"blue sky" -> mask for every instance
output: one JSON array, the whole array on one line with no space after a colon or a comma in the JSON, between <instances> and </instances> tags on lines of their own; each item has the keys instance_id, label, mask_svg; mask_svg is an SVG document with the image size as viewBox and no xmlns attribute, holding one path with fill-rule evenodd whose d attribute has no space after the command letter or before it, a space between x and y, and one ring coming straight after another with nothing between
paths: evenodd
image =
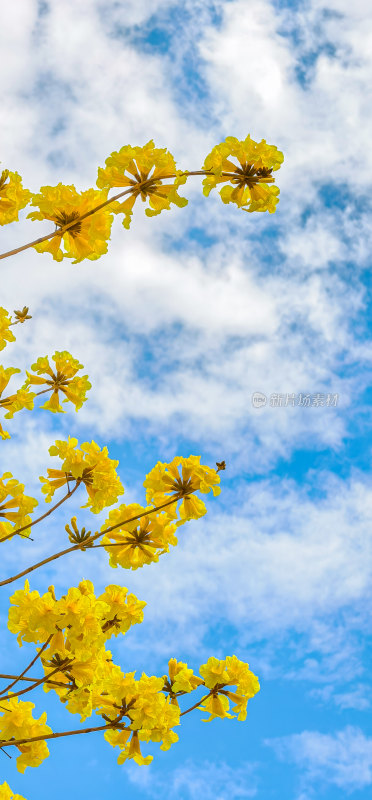
<instances>
[{"instance_id":1,"label":"blue sky","mask_svg":"<svg viewBox=\"0 0 372 800\"><path fill-rule=\"evenodd\" d=\"M259 677L262 691L249 702L246 722L226 720L203 724L198 711L184 717L177 743L166 753L154 745L142 748L155 756L150 767L116 763L118 753L97 733L51 741L49 758L38 768L18 774L15 760L0 756L0 778L29 800L63 796L129 798L301 800L368 800L372 786L371 661L371 358L371 56L372 16L368 0L314 0L290 2L263 0L64 0L19 0L1 12L2 90L1 168L16 169L32 192L61 181L82 190L92 187L108 155L125 144L167 146L181 168L199 169L211 148L227 136L263 138L283 151L286 160L275 176L281 191L277 214L248 214L222 203L216 192L204 198L198 177L183 187L189 206L149 219L136 207L129 232L115 220L108 253L95 262L61 263L29 250L2 262L1 305L11 311L28 304L33 319L15 329L17 341L2 352L2 364L26 369L40 356L66 349L80 360L93 385L82 411L53 416L45 411L21 412L7 426L13 438L2 443L1 471L10 470L44 506L38 478L53 464L47 450L54 440L73 436L107 446L125 487L125 503L144 501L143 479L157 461L199 453L206 465L225 459L221 497L208 500L208 516L181 529L178 548L137 572L110 569L105 550L70 555L30 575L30 587L43 593L52 582L59 597L84 577L93 581L97 595L110 583L125 585L147 604L143 623L110 647L122 669L163 675L172 656L197 670L209 656L238 655ZM75 494L70 505L34 529L34 541L10 541L3 545L1 572L5 577L67 546L64 526L75 512L82 525L98 527L108 514L90 515ZM20 649L6 627L11 588L4 587L0 604L2 673L20 671L36 652L29 644ZM54 696L35 691L35 717L46 711L55 732L79 727L79 717L70 715ZM50 231L49 224L29 221L23 211L19 222L1 228L2 252ZM338 394L336 407L273 407L271 394ZM263 409L252 406L252 393L263 392L268 399Z\"/></svg>"}]
</instances>

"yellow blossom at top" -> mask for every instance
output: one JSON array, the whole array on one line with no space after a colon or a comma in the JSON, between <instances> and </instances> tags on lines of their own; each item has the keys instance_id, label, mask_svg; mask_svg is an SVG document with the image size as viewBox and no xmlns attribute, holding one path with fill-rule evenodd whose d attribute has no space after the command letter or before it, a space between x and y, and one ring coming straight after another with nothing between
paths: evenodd
<instances>
[{"instance_id":1,"label":"yellow blossom at top","mask_svg":"<svg viewBox=\"0 0 372 800\"><path fill-rule=\"evenodd\" d=\"M54 412L60 412L65 413L61 407L59 401L59 392L63 392L66 396L64 403L71 401L75 406L76 413L81 408L86 399L86 391L92 387L87 375L74 377L79 369L83 369L83 365L67 351L56 352L52 357L55 364L55 369L51 367L47 356L38 358L31 368L37 375L33 375L26 370L27 378L22 388L26 389L31 385L48 385L52 390L52 394L49 400L40 407ZM38 377L43 374L47 374L48 378Z\"/></svg>"},{"instance_id":2,"label":"yellow blossom at top","mask_svg":"<svg viewBox=\"0 0 372 800\"><path fill-rule=\"evenodd\" d=\"M224 203L234 202L242 209L249 212L256 211L274 213L278 202L279 188L270 184L274 184L276 179L272 177L272 172L279 169L284 159L283 153L278 150L276 146L268 145L264 139L258 144L248 135L245 140L241 141L234 137L226 137L225 141L215 146L205 160L203 169L212 171L203 181L203 192L207 197L210 192L218 183L227 182L233 185L225 185L220 191L220 196ZM238 164L234 163L230 158L235 158Z\"/></svg>"},{"instance_id":3,"label":"yellow blossom at top","mask_svg":"<svg viewBox=\"0 0 372 800\"><path fill-rule=\"evenodd\" d=\"M176 168L176 163L173 157L166 148L162 149L155 148L153 140L142 147L123 146L120 150L112 153L106 160L106 169L99 168L97 182L98 188L127 187L133 189L126 200L115 201L110 205L114 213L124 213L125 217L123 223L124 227L129 229L134 203L139 195L144 203L148 198L150 207L145 210L146 216L155 216L165 209L169 210L171 202L180 207L186 206L188 200L177 195L177 189L180 184L186 182L187 177ZM174 182L164 186L163 179L174 178Z\"/></svg>"},{"instance_id":4,"label":"yellow blossom at top","mask_svg":"<svg viewBox=\"0 0 372 800\"><path fill-rule=\"evenodd\" d=\"M32 518L29 515L34 509L38 505L38 501L32 497L24 495L24 485L20 483L12 477L12 473L6 471L0 479L0 541L14 531L30 523ZM23 536L30 536L30 528L26 529L21 532ZM11 499L6 500L7 496ZM5 479L8 479L6 484ZM7 520L4 523L3 519Z\"/></svg>"},{"instance_id":5,"label":"yellow blossom at top","mask_svg":"<svg viewBox=\"0 0 372 800\"><path fill-rule=\"evenodd\" d=\"M60 469L48 469L48 478L40 476L39 480L43 483L42 492L46 495L45 502L50 502L56 489L66 484L70 480L74 480L84 484L89 497L88 502L80 508L89 508L94 513L99 513L102 509L115 503L120 495L124 493L124 489L115 469L120 462L109 459L107 446L102 449L93 441L91 443L85 442L77 450L78 440L69 436L68 441L58 440L49 449L50 455L60 457L63 461Z\"/></svg>"},{"instance_id":6,"label":"yellow blossom at top","mask_svg":"<svg viewBox=\"0 0 372 800\"><path fill-rule=\"evenodd\" d=\"M4 225L10 223L19 219L18 214L19 210L25 207L29 201L30 197L32 196L30 191L22 188L22 180L20 175L16 172L11 172L6 169L1 172L0 177L0 225Z\"/></svg>"},{"instance_id":7,"label":"yellow blossom at top","mask_svg":"<svg viewBox=\"0 0 372 800\"><path fill-rule=\"evenodd\" d=\"M26 799L22 796L18 794L13 793L6 781L0 786L0 800L24 800Z\"/></svg>"},{"instance_id":8,"label":"yellow blossom at top","mask_svg":"<svg viewBox=\"0 0 372 800\"><path fill-rule=\"evenodd\" d=\"M178 500L182 501L179 509L180 519L176 524L177 526L184 523L187 519L196 519L206 514L206 507L202 500L195 496L194 492L208 493L212 489L214 496L220 493L220 478L215 469L200 464L200 456L191 456L187 458L177 457L170 463L159 462L147 476L143 485L146 489L146 501L157 506L162 505L173 495ZM167 506L167 514L174 514L176 504ZM179 472L178 467L182 468L182 478Z\"/></svg>"},{"instance_id":9,"label":"yellow blossom at top","mask_svg":"<svg viewBox=\"0 0 372 800\"><path fill-rule=\"evenodd\" d=\"M120 566L126 568L136 569L152 562L157 562L161 554L169 551L169 544L176 545L177 540L174 534L176 527L166 513L146 514L139 519L126 523L124 519L131 519L137 515L142 515L147 510L139 504L122 505L110 511L108 518L102 526L101 532L121 522L115 530L108 533L102 538L102 542L110 556L109 562L112 567Z\"/></svg>"},{"instance_id":10,"label":"yellow blossom at top","mask_svg":"<svg viewBox=\"0 0 372 800\"><path fill-rule=\"evenodd\" d=\"M32 212L27 216L34 220L42 220L47 219L54 222L58 231L66 224L76 221L65 233L61 232L49 239L33 246L39 252L50 252L56 261L62 261L63 257L76 259L71 263L79 263L85 258L96 260L103 254L107 252L107 242L110 237L111 227L113 219L112 212L109 205L82 220L78 218L107 200L107 191L102 192L92 189L79 193L73 185L67 186L60 183L55 187L45 186L41 187L41 193L34 195L30 205L36 205L41 210ZM60 249L62 240L65 250Z\"/></svg>"},{"instance_id":11,"label":"yellow blossom at top","mask_svg":"<svg viewBox=\"0 0 372 800\"><path fill-rule=\"evenodd\" d=\"M11 318L8 311L4 308L0 306L0 350L5 349L7 342L11 342L17 340L13 333L9 329L11 324Z\"/></svg>"}]
</instances>

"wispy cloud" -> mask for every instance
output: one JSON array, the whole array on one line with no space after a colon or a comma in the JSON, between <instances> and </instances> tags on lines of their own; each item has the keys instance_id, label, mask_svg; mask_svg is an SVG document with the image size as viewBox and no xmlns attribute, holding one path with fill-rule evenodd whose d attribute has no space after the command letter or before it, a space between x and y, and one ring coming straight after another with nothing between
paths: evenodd
<instances>
[{"instance_id":1,"label":"wispy cloud","mask_svg":"<svg viewBox=\"0 0 372 800\"><path fill-rule=\"evenodd\" d=\"M372 783L372 738L365 736L359 728L348 725L345 729L334 734L326 734L315 731L303 731L302 733L276 739L266 740L265 744L274 748L279 759L290 762L294 762L303 773L299 781L306 786L300 788L317 787L321 791L328 785L334 785L348 791L354 791L362 789Z\"/></svg>"},{"instance_id":2,"label":"wispy cloud","mask_svg":"<svg viewBox=\"0 0 372 800\"><path fill-rule=\"evenodd\" d=\"M247 763L234 768L223 762L199 762L188 759L184 765L168 771L164 776L151 765L146 771L133 764L129 765L128 772L129 781L147 795L151 797L158 797L163 794L170 798L182 798L182 800L196 800L202 797L206 800L238 800L242 798L254 797L257 793L255 770L255 764Z\"/></svg>"}]
</instances>

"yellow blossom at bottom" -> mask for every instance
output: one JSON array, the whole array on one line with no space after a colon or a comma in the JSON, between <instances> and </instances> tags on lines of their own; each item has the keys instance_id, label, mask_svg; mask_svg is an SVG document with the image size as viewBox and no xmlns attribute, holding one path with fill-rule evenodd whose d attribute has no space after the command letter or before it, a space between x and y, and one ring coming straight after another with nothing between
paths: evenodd
<instances>
[{"instance_id":1,"label":"yellow blossom at bottom","mask_svg":"<svg viewBox=\"0 0 372 800\"><path fill-rule=\"evenodd\" d=\"M0 787L0 800L24 800L26 799L22 796L18 794L14 794L7 783L8 782L4 782Z\"/></svg>"}]
</instances>

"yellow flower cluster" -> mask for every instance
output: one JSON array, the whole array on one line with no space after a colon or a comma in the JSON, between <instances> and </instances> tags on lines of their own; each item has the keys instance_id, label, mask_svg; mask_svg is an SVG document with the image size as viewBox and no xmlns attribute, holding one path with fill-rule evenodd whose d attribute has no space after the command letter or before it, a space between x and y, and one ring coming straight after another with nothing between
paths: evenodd
<instances>
[{"instance_id":1,"label":"yellow flower cluster","mask_svg":"<svg viewBox=\"0 0 372 800\"><path fill-rule=\"evenodd\" d=\"M186 458L177 456L170 464L159 462L147 476L143 485L146 489L146 501L157 507L174 496L176 501L181 501L178 511L181 519L176 523L177 527L190 519L198 519L206 513L206 507L203 501L194 495L195 490L205 494L212 490L215 497L220 493L220 478L216 471L208 466L200 465L200 456L190 456ZM167 508L167 514L175 519L177 502ZM178 473L181 466L182 476Z\"/></svg>"},{"instance_id":2,"label":"yellow flower cluster","mask_svg":"<svg viewBox=\"0 0 372 800\"><path fill-rule=\"evenodd\" d=\"M86 391L92 387L87 375L75 377L78 370L84 366L67 351L57 352L51 357L55 363L55 370L51 367L47 356L38 358L31 368L38 375L31 375L26 369L27 379L22 388L26 389L31 385L46 385L51 387L53 391L51 398L40 408L48 409L53 412L60 412L65 413L60 405L58 391L63 392L66 396L64 403L71 401L75 406L77 412L82 406L86 399ZM47 378L38 377L43 374L49 375Z\"/></svg>"},{"instance_id":3,"label":"yellow flower cluster","mask_svg":"<svg viewBox=\"0 0 372 800\"><path fill-rule=\"evenodd\" d=\"M77 449L78 440L69 436L68 441L58 440L49 449L50 455L60 457L63 461L60 469L48 469L48 478L43 477L39 478L43 485L41 490L46 496L46 502L50 502L56 489L68 483L69 480L74 480L84 484L88 494L88 502L80 508L89 508L94 513L99 513L102 509L115 503L120 495L124 494L124 489L115 469L120 462L108 459L108 450L106 446L101 450L93 440L91 443L85 442Z\"/></svg>"},{"instance_id":4,"label":"yellow flower cluster","mask_svg":"<svg viewBox=\"0 0 372 800\"><path fill-rule=\"evenodd\" d=\"M136 569L152 562L157 562L161 554L169 551L169 545L177 545L177 540L174 534L176 527L172 522L168 514L163 512L159 512L146 515L146 509L139 504L123 505L109 512L109 516L101 528L101 532L121 522L119 527L104 536L102 542L110 556L109 560L110 566ZM143 514L140 520L134 520L126 523L125 519L130 519ZM109 543L114 543L111 547Z\"/></svg>"},{"instance_id":5,"label":"yellow flower cluster","mask_svg":"<svg viewBox=\"0 0 372 800\"><path fill-rule=\"evenodd\" d=\"M171 202L180 207L187 205L188 201L177 194L177 189L180 184L186 182L187 177L178 170L174 159L167 149L156 149L152 139L145 146L141 147L124 146L118 151L113 152L106 160L106 169L98 168L97 184L98 188L127 187L131 190L129 198L123 201L115 201L110 205L115 214L124 213L123 227L129 229L135 201L139 195L144 203L148 198L150 208L145 209L146 216L155 216L165 209L169 210ZM163 179L175 178L174 182L164 186Z\"/></svg>"},{"instance_id":6,"label":"yellow flower cluster","mask_svg":"<svg viewBox=\"0 0 372 800\"><path fill-rule=\"evenodd\" d=\"M88 580L81 581L78 587L71 587L59 601L56 600L53 585L41 598L37 591L30 591L27 578L23 589L16 590L9 600L13 607L9 609L8 628L13 633L18 633L17 640L21 647L23 642L44 643L52 633L53 635L49 648L50 653L56 653L65 657L67 653L80 660L90 660L93 653L103 647L105 642L118 633L126 633L132 625L142 622L145 602L140 601L124 587L110 584L99 597L95 597L93 583ZM60 633L66 628L66 640Z\"/></svg>"},{"instance_id":7,"label":"yellow flower cluster","mask_svg":"<svg viewBox=\"0 0 372 800\"><path fill-rule=\"evenodd\" d=\"M202 705L212 715L206 721L210 721L216 717L232 717L227 712L229 708L229 699L233 701L235 705L232 710L239 713L238 720L246 720L248 698L252 698L260 689L258 678L249 669L249 665L241 661L234 655L221 660L211 656L205 665L201 666L199 670L204 679L205 685L214 692ZM235 685L237 689L237 694L220 687Z\"/></svg>"},{"instance_id":8,"label":"yellow flower cluster","mask_svg":"<svg viewBox=\"0 0 372 800\"><path fill-rule=\"evenodd\" d=\"M33 220L42 220L47 219L54 222L59 233L52 238L33 246L40 253L47 252L51 253L55 261L62 261L63 257L76 259L71 263L79 263L85 258L96 260L103 254L107 252L107 241L110 235L113 218L111 209L107 206L82 220L79 218L107 200L107 191L102 192L92 189L79 193L73 185L67 186L60 183L56 187L42 186L40 194L33 195L31 204L39 207L39 211L30 212L27 216ZM77 220L65 233L61 229L66 225L73 222ZM62 239L65 251L61 249Z\"/></svg>"},{"instance_id":9,"label":"yellow flower cluster","mask_svg":"<svg viewBox=\"0 0 372 800\"><path fill-rule=\"evenodd\" d=\"M20 701L18 697L11 697L1 701L0 718L0 740L4 742L13 738L17 740L32 737L46 735L52 733L51 728L45 724L48 715L44 711L38 720L33 719L31 710L35 707L35 703ZM24 773L27 766L37 767L48 757L49 751L45 741L41 740L34 742L28 742L24 744L16 745L21 754L17 759L17 768L20 773Z\"/></svg>"},{"instance_id":10,"label":"yellow flower cluster","mask_svg":"<svg viewBox=\"0 0 372 800\"><path fill-rule=\"evenodd\" d=\"M4 782L0 787L0 800L24 800L26 799L22 796L18 794L14 794L7 783L8 782Z\"/></svg>"},{"instance_id":11,"label":"yellow flower cluster","mask_svg":"<svg viewBox=\"0 0 372 800\"><path fill-rule=\"evenodd\" d=\"M20 483L12 477L12 473L6 471L0 479L0 542L5 536L7 537L12 531L31 523L31 519L29 515L38 504L37 500L24 494L24 485ZM30 528L26 529L21 533L25 536L30 536ZM7 496L11 499L6 500ZM4 523L3 519L7 520Z\"/></svg>"},{"instance_id":12,"label":"yellow flower cluster","mask_svg":"<svg viewBox=\"0 0 372 800\"><path fill-rule=\"evenodd\" d=\"M0 307L0 350L4 349L8 343L17 340L13 333L9 330L11 323L11 318L8 312L4 307Z\"/></svg>"},{"instance_id":13,"label":"yellow flower cluster","mask_svg":"<svg viewBox=\"0 0 372 800\"><path fill-rule=\"evenodd\" d=\"M20 176L17 172L11 172L7 169L2 171L0 178L0 225L4 225L10 223L19 219L18 212L26 206L32 196L30 191L22 188L22 180Z\"/></svg>"},{"instance_id":14,"label":"yellow flower cluster","mask_svg":"<svg viewBox=\"0 0 372 800\"><path fill-rule=\"evenodd\" d=\"M1 396L13 375L22 371L17 368L0 366L0 408L6 411L5 418L13 418L14 414L24 408L31 410L34 408L34 400L36 393L29 391L29 385L46 385L47 389L42 390L39 394L48 390L52 391L51 397L40 407L51 411L65 413L59 402L59 391L66 395L65 403L71 401L75 406L75 411L79 410L86 399L86 391L92 388L87 375L76 376L77 371L84 366L67 351L57 352L52 357L55 363L55 368L51 368L48 356L38 358L31 368L38 375L33 375L26 370L27 379L21 388L15 393L3 398ZM5 347L9 341L15 341L15 336L9 329L11 324L11 319L6 309L0 307L0 350ZM24 307L23 311L15 311L16 322L22 322L31 316L27 316L28 308ZM11 438L9 433L3 429L0 423L0 438L5 439ZM39 377L45 373L48 377Z\"/></svg>"},{"instance_id":15,"label":"yellow flower cluster","mask_svg":"<svg viewBox=\"0 0 372 800\"><path fill-rule=\"evenodd\" d=\"M258 144L248 135L245 140L240 141L234 137L227 137L225 141L215 146L205 160L203 168L212 172L203 181L203 192L207 197L210 192L218 183L227 182L233 185L225 186L220 190L220 195L224 203L235 203L244 210L250 212L256 211L274 213L278 202L279 188L272 185L275 181L271 173L279 168L284 159L283 153L278 150L276 146L268 145L264 139ZM230 156L239 161L238 165L230 160Z\"/></svg>"}]
</instances>

